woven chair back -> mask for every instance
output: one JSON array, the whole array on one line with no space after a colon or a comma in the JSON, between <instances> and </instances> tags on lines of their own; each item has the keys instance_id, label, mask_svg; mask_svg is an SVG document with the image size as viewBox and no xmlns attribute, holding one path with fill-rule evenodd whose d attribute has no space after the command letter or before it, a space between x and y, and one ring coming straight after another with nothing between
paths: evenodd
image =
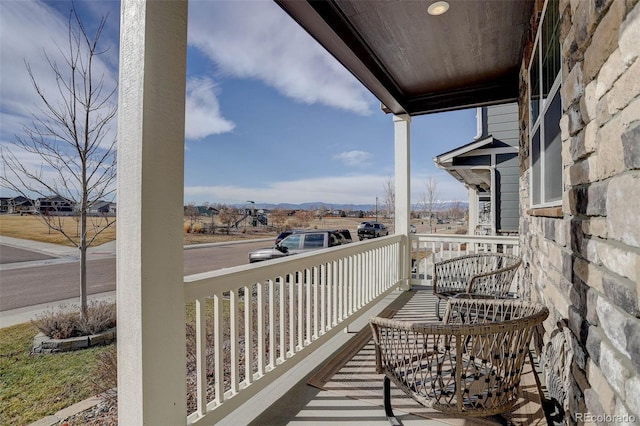
<instances>
[{"instance_id":1,"label":"woven chair back","mask_svg":"<svg viewBox=\"0 0 640 426\"><path fill-rule=\"evenodd\" d=\"M370 319L375 344L378 372L383 373L408 395L423 405L445 412L466 416L488 416L508 411L518 400L517 391L524 362L528 353L529 343L536 327L548 316L548 309L540 304L519 300L489 299L449 299L444 322L436 323L417 323L381 318Z\"/></svg>"},{"instance_id":2,"label":"woven chair back","mask_svg":"<svg viewBox=\"0 0 640 426\"><path fill-rule=\"evenodd\" d=\"M434 265L434 294L442 294L461 293L465 292L495 297L503 297L507 294L521 260L518 256L496 253L480 253L462 256L439 262Z\"/></svg>"}]
</instances>

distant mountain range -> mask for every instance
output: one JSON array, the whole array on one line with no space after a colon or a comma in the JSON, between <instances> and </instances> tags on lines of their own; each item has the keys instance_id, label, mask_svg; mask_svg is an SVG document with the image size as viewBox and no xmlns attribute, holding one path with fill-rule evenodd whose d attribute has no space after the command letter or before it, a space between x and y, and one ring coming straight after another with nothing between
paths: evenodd
<instances>
[{"instance_id":1,"label":"distant mountain range","mask_svg":"<svg viewBox=\"0 0 640 426\"><path fill-rule=\"evenodd\" d=\"M256 203L255 207L259 209L266 209L271 210L276 209L295 210L300 209L304 210L317 209L323 207L328 210L352 210L375 211L375 205L371 204L347 204L316 202L311 202L309 203L303 203L299 204L285 203L274 204L270 203ZM446 201L444 202L434 203L433 210L438 211L447 210L457 205L464 209L468 209L468 201ZM419 210L424 210L424 206L422 204L418 205L412 205L412 209ZM384 210L384 206L381 202L378 206L378 210ZM247 204L239 204L235 207L247 207Z\"/></svg>"}]
</instances>

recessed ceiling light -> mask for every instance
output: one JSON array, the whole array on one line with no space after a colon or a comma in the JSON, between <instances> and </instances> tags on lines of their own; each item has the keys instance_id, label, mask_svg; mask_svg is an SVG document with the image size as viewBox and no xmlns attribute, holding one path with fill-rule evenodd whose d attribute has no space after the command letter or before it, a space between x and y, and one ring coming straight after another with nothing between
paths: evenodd
<instances>
[{"instance_id":1,"label":"recessed ceiling light","mask_svg":"<svg viewBox=\"0 0 640 426\"><path fill-rule=\"evenodd\" d=\"M427 10L430 15L436 16L444 14L449 8L449 3L445 1L437 1L430 5Z\"/></svg>"}]
</instances>

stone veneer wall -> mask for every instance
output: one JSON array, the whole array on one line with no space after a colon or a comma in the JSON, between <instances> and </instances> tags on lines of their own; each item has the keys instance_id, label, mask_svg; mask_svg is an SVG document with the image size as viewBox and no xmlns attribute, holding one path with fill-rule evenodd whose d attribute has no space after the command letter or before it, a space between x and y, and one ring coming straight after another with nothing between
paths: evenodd
<instances>
[{"instance_id":1,"label":"stone veneer wall","mask_svg":"<svg viewBox=\"0 0 640 426\"><path fill-rule=\"evenodd\" d=\"M564 190L562 208L531 210L529 203L529 166L527 86L526 82L531 46L530 42L521 71L520 120L521 124L520 223L521 248L523 259L521 293L525 297L544 302L552 312L545 323L543 362L550 394L558 400L558 408L565 413L564 421L571 424L589 420L586 416L620 416L603 420L640 420L640 53L640 5L637 0L560 0L563 79L561 93L564 113L561 122L563 150Z\"/></svg>"}]
</instances>

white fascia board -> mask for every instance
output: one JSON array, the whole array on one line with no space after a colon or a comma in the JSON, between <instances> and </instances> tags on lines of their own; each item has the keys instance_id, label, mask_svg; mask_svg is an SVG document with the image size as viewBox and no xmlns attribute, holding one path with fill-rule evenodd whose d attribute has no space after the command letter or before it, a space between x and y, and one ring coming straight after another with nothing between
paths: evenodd
<instances>
[{"instance_id":1,"label":"white fascia board","mask_svg":"<svg viewBox=\"0 0 640 426\"><path fill-rule=\"evenodd\" d=\"M519 147L510 146L507 147L479 149L459 155L458 157L470 157L483 155L500 154L519 153Z\"/></svg>"},{"instance_id":2,"label":"white fascia board","mask_svg":"<svg viewBox=\"0 0 640 426\"><path fill-rule=\"evenodd\" d=\"M493 135L473 143L471 143L442 155L434 157L433 160L436 165L442 165L446 167L446 164L451 164L454 158L466 154L471 151L475 150L485 145L489 144L493 142Z\"/></svg>"}]
</instances>

